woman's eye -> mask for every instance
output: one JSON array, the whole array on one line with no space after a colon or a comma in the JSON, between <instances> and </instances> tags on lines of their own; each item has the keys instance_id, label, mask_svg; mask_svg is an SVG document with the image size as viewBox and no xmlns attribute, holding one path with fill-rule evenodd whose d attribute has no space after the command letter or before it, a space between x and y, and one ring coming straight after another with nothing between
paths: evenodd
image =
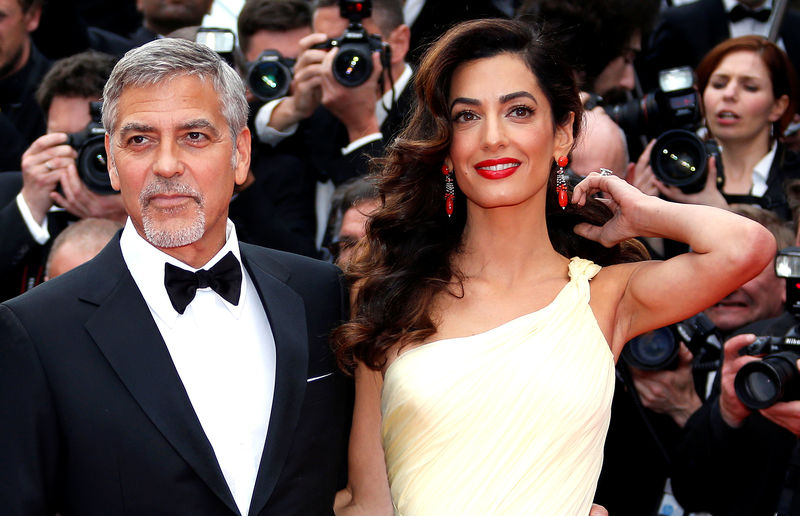
<instances>
[{"instance_id":1,"label":"woman's eye","mask_svg":"<svg viewBox=\"0 0 800 516\"><path fill-rule=\"evenodd\" d=\"M531 108L527 106L517 106L513 108L510 112L512 116L520 118L524 118L529 116L534 112Z\"/></svg>"},{"instance_id":2,"label":"woman's eye","mask_svg":"<svg viewBox=\"0 0 800 516\"><path fill-rule=\"evenodd\" d=\"M473 112L469 111L463 111L457 114L456 114L453 120L456 122L466 122L475 120L479 117Z\"/></svg>"}]
</instances>

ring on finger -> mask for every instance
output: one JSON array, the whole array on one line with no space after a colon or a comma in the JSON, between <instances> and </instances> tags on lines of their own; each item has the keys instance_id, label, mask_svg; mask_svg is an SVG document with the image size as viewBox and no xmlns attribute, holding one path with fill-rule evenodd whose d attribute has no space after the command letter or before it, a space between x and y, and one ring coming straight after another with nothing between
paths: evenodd
<instances>
[{"instance_id":1,"label":"ring on finger","mask_svg":"<svg viewBox=\"0 0 800 516\"><path fill-rule=\"evenodd\" d=\"M599 172L601 176L609 176L613 175L613 173L610 169L604 168L600 168L600 172Z\"/></svg>"},{"instance_id":2,"label":"ring on finger","mask_svg":"<svg viewBox=\"0 0 800 516\"><path fill-rule=\"evenodd\" d=\"M50 171L53 171L54 169L54 168L49 161L46 161L44 164L46 168Z\"/></svg>"}]
</instances>

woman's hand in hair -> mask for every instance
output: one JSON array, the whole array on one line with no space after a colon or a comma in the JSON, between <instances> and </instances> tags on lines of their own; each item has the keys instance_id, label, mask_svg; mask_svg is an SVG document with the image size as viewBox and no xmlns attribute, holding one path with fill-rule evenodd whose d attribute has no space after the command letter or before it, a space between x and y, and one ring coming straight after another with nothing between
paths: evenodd
<instances>
[{"instance_id":1,"label":"woman's hand in hair","mask_svg":"<svg viewBox=\"0 0 800 516\"><path fill-rule=\"evenodd\" d=\"M599 193L603 196L596 199L605 204L614 215L606 223L601 226L584 223L576 225L574 229L576 234L598 242L605 246L610 247L625 240L639 236L650 236L642 234L646 217L657 216L658 206L662 201L655 197L647 195L617 176L592 172L574 188L571 202L583 207L592 196Z\"/></svg>"}]
</instances>

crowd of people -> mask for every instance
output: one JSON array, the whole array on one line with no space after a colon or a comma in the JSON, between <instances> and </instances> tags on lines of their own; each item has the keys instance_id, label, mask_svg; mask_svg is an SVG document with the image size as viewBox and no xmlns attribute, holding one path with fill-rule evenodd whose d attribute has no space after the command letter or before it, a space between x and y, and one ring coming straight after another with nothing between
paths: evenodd
<instances>
[{"instance_id":1,"label":"crowd of people","mask_svg":"<svg viewBox=\"0 0 800 516\"><path fill-rule=\"evenodd\" d=\"M800 335L800 42L795 35L800 10L776 0L462 0L244 0L235 30L201 26L213 0L133 0L122 2L0 0L0 514L25 516L58 514L337 515L800 515L800 356L794 343ZM760 406L751 401L778 383L776 395ZM743 376L761 361L769 379Z\"/></svg>"}]
</instances>

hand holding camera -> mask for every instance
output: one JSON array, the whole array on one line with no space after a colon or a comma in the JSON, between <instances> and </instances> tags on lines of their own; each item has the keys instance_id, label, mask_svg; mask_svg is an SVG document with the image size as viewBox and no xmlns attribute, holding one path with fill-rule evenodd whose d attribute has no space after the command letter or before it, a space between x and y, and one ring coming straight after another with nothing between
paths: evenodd
<instances>
[{"instance_id":1,"label":"hand holding camera","mask_svg":"<svg viewBox=\"0 0 800 516\"><path fill-rule=\"evenodd\" d=\"M59 184L60 172L67 167L75 168L75 161L77 153L67 142L68 136L64 133L50 133L42 136L33 142L23 155L21 163L23 184L22 195L34 218L39 224L43 223L47 212L53 203L51 196Z\"/></svg>"},{"instance_id":2,"label":"hand holding camera","mask_svg":"<svg viewBox=\"0 0 800 516\"><path fill-rule=\"evenodd\" d=\"M321 103L346 125L352 140L378 131L374 112L379 93L378 82L385 67L389 66L390 53L388 44L382 43L379 36L367 33L361 22L371 15L371 2L358 0L339 0L340 16L348 20L349 25L339 37L329 39L325 34L317 33L306 36L300 42L302 51L290 72L292 76L288 94L272 111L269 126L279 131L285 131L301 120L310 116ZM252 91L259 89L267 92L272 99L287 88L280 84L285 81L288 68L287 63L282 57L262 54L249 68L248 82ZM261 99L268 100L263 94ZM259 70L270 72L265 74Z\"/></svg>"},{"instance_id":3,"label":"hand holding camera","mask_svg":"<svg viewBox=\"0 0 800 516\"><path fill-rule=\"evenodd\" d=\"M738 401L748 409L757 410L766 418L800 436L800 379L800 339L797 335L796 329L792 329L787 337L766 337L762 336L748 339L749 344L740 347L738 342L731 344L731 350L736 352L743 359L738 362L743 364L734 375L733 388Z\"/></svg>"},{"instance_id":4,"label":"hand holding camera","mask_svg":"<svg viewBox=\"0 0 800 516\"><path fill-rule=\"evenodd\" d=\"M643 406L658 413L669 415L682 428L690 416L702 406L702 402L695 389L692 373L692 367L693 355L683 343L679 343L678 363L676 368L657 371L647 371L631 367L631 373L635 387Z\"/></svg>"},{"instance_id":5,"label":"hand holding camera","mask_svg":"<svg viewBox=\"0 0 800 516\"><path fill-rule=\"evenodd\" d=\"M321 102L332 114L342 122L347 129L349 138L351 142L368 135L380 132L380 127L376 115L376 104L380 97L378 81L382 71L378 54L367 56L370 60L371 75L357 86L347 86L342 84L337 77L335 71L335 64L343 49L335 48L323 59L323 70L321 84Z\"/></svg>"}]
</instances>

